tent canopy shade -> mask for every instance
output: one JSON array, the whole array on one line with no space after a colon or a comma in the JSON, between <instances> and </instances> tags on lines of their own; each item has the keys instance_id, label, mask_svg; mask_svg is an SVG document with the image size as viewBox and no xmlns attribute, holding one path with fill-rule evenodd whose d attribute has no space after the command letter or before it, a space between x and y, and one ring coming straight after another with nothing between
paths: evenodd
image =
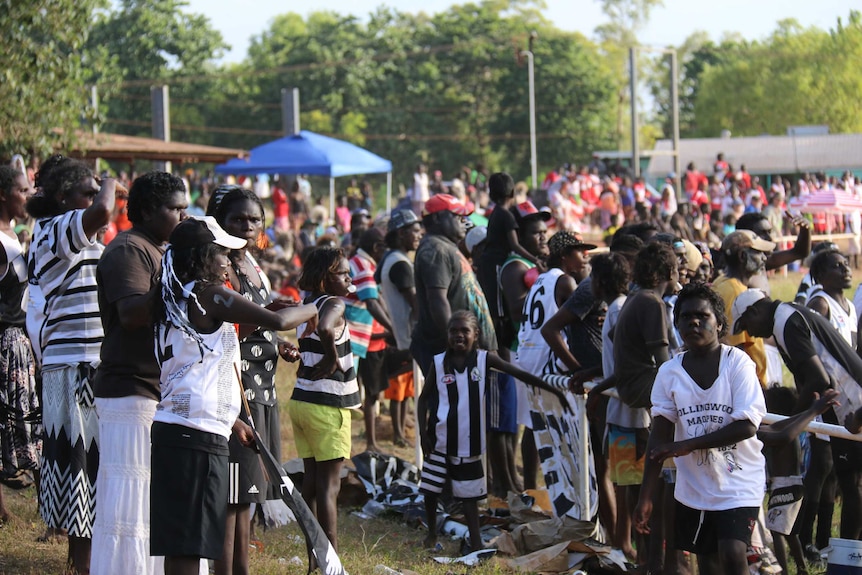
<instances>
[{"instance_id":1,"label":"tent canopy shade","mask_svg":"<svg viewBox=\"0 0 862 575\"><path fill-rule=\"evenodd\" d=\"M325 176L330 178L354 175L391 172L393 163L351 143L303 130L299 133L270 142L254 148L250 151L248 160L235 159L216 167L216 173L252 175L264 173L303 174Z\"/></svg>"}]
</instances>

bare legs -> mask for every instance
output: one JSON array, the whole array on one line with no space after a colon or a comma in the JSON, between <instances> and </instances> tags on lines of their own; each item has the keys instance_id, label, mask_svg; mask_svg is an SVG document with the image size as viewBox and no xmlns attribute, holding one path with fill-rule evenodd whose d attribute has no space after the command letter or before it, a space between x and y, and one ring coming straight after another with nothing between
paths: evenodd
<instances>
[{"instance_id":1,"label":"bare legs","mask_svg":"<svg viewBox=\"0 0 862 575\"><path fill-rule=\"evenodd\" d=\"M319 462L311 458L304 458L304 475L301 492L305 501L317 518L320 525L335 549L337 550L337 511L336 500L340 490L340 474L343 463L343 458Z\"/></svg>"},{"instance_id":2,"label":"bare legs","mask_svg":"<svg viewBox=\"0 0 862 575\"><path fill-rule=\"evenodd\" d=\"M198 575L200 571L200 558L195 556L169 556L165 558L165 575Z\"/></svg>"},{"instance_id":3,"label":"bare legs","mask_svg":"<svg viewBox=\"0 0 862 575\"><path fill-rule=\"evenodd\" d=\"M89 574L90 568L91 542L90 538L77 537L69 535L68 540L68 553L67 562L72 574L85 575Z\"/></svg>"},{"instance_id":4,"label":"bare legs","mask_svg":"<svg viewBox=\"0 0 862 575\"><path fill-rule=\"evenodd\" d=\"M395 446L404 447L408 446L405 433L405 424L407 413L407 400L399 401L392 399L390 402L390 412L393 430L393 443Z\"/></svg>"},{"instance_id":5,"label":"bare legs","mask_svg":"<svg viewBox=\"0 0 862 575\"><path fill-rule=\"evenodd\" d=\"M488 431L488 460L491 468L492 492L495 496L505 499L509 491L519 493L523 491L523 486L519 480L515 466L515 446L516 438L515 434L496 431Z\"/></svg>"},{"instance_id":6,"label":"bare legs","mask_svg":"<svg viewBox=\"0 0 862 575\"><path fill-rule=\"evenodd\" d=\"M381 452L376 442L376 406L378 399L378 395L367 394L363 408L364 416L366 439L366 451Z\"/></svg>"},{"instance_id":7,"label":"bare legs","mask_svg":"<svg viewBox=\"0 0 862 575\"><path fill-rule=\"evenodd\" d=\"M250 514L250 504L230 504L228 506L224 545L221 558L215 562L215 575L248 575L249 571Z\"/></svg>"},{"instance_id":8,"label":"bare legs","mask_svg":"<svg viewBox=\"0 0 862 575\"><path fill-rule=\"evenodd\" d=\"M521 441L521 453L523 465L523 481L525 489L537 489L537 477L539 472L540 464L538 453L532 429L525 427Z\"/></svg>"}]
</instances>

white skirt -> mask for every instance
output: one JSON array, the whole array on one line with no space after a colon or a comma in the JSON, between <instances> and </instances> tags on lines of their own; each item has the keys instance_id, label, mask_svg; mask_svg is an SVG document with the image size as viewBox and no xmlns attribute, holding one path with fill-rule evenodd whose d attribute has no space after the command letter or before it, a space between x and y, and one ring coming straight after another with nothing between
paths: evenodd
<instances>
[{"instance_id":1,"label":"white skirt","mask_svg":"<svg viewBox=\"0 0 862 575\"><path fill-rule=\"evenodd\" d=\"M150 575L163 572L163 559L159 558L160 568L156 570L156 558L150 556L149 534L150 530L150 466L151 448L150 431L157 401L140 396L115 398L96 398L96 407L99 419L100 449L100 465L96 486L96 511L92 542L91 575L108 575L120 573L132 573Z\"/></svg>"}]
</instances>

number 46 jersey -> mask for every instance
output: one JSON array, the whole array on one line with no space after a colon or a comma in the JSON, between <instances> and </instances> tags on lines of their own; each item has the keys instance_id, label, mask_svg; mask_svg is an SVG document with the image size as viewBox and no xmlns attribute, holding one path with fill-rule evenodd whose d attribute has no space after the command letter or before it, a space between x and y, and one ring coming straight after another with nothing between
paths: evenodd
<instances>
[{"instance_id":1,"label":"number 46 jersey","mask_svg":"<svg viewBox=\"0 0 862 575\"><path fill-rule=\"evenodd\" d=\"M554 268L542 274L537 278L525 300L523 312L523 319L518 335L518 347L516 355L516 364L523 369L531 373L538 375L562 373L566 370L562 363L557 361L553 353L541 334L541 329L545 322L558 312L559 307L556 302L555 291L557 281L564 273L560 268ZM567 335L563 334L564 340Z\"/></svg>"}]
</instances>

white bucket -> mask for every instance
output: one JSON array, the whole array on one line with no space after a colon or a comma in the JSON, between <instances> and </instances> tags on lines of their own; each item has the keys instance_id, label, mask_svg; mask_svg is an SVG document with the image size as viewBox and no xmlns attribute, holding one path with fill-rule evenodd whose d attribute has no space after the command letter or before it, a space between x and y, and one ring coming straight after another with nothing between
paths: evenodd
<instances>
[{"instance_id":1,"label":"white bucket","mask_svg":"<svg viewBox=\"0 0 862 575\"><path fill-rule=\"evenodd\" d=\"M862 575L862 541L852 540L837 538L830 538L830 543L828 553L828 563L826 575Z\"/></svg>"}]
</instances>

